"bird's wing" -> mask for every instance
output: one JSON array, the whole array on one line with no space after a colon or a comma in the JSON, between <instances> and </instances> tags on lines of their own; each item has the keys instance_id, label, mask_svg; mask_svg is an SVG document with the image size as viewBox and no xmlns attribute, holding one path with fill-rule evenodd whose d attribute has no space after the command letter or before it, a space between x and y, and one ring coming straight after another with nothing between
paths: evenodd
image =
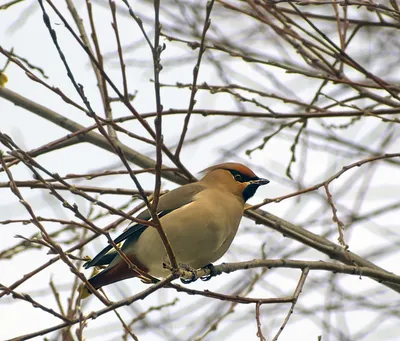
<instances>
[{"instance_id":1,"label":"bird's wing","mask_svg":"<svg viewBox=\"0 0 400 341\"><path fill-rule=\"evenodd\" d=\"M198 183L193 183L180 187L169 192L161 197L158 204L157 216L160 218L177 209L193 201L195 195L204 189L204 186ZM83 267L87 269L94 266L110 264L117 254L116 250L109 252L113 249L113 245L108 245L90 261L85 263ZM114 242L118 244L126 240L126 242L130 244L136 241L148 226L141 224L136 224L130 227L115 239ZM138 218L144 220L151 220L151 216L150 211L146 210L138 215Z\"/></svg>"},{"instance_id":2,"label":"bird's wing","mask_svg":"<svg viewBox=\"0 0 400 341\"><path fill-rule=\"evenodd\" d=\"M160 197L157 209L158 213L160 212L167 211L171 212L193 201L194 196L206 188L200 183L192 183L175 189L171 191ZM151 219L151 213L146 209L145 211L141 212L138 216L139 219L147 220Z\"/></svg>"},{"instance_id":3,"label":"bird's wing","mask_svg":"<svg viewBox=\"0 0 400 341\"><path fill-rule=\"evenodd\" d=\"M83 266L87 269L94 266L106 265L111 263L111 262L119 252L115 251L109 251L113 249L113 245L108 245L90 261L86 262ZM117 244L121 242L127 238L132 235L136 235L138 239L140 235L147 227L146 225L136 224L129 228L113 241Z\"/></svg>"}]
</instances>

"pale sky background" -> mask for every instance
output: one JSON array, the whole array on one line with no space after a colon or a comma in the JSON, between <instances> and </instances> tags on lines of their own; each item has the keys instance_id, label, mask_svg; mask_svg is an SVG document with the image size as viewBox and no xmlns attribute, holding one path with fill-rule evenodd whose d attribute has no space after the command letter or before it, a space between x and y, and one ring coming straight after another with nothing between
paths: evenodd
<instances>
[{"instance_id":1,"label":"pale sky background","mask_svg":"<svg viewBox=\"0 0 400 341\"><path fill-rule=\"evenodd\" d=\"M250 204L296 191L295 184L284 175L290 156L291 138L272 139L263 150L254 152L250 158L240 148L229 160L222 158L224 151L231 150L240 140L262 128L258 123L247 119L212 137L183 148L181 160L193 174L213 164L224 161L237 161L245 163L260 176L271 180L270 185L260 188ZM70 82L43 21L37 1L27 1L0 13L0 45L7 49L15 48L15 53L28 58L32 64L42 67L49 77L48 84L57 86L83 106ZM10 135L21 148L29 150L66 135L67 131L5 100L0 98L0 131ZM262 243L267 241L267 258L281 258L285 251L297 248L300 244L244 218L238 234L229 252L218 263L258 258ZM53 172L63 175L70 173L83 173L117 166L122 169L119 158L115 155L88 144L80 144L38 158L39 162ZM4 340L60 323L60 321L22 301L7 296L0 300L0 340ZM315 340L322 333L317 321L324 317L320 315L300 319L301 311L326 304L325 288L322 284L319 291L306 289L314 281L324 281L331 273L311 272L295 311L279 340ZM11 64L6 72L9 78L8 88L61 114L83 125L92 125L91 119L67 104L42 86L33 82L16 66ZM387 215L384 220L373 220L344 234L352 251L362 256L370 254L376 247L392 243L395 237L398 244L398 216ZM83 84L86 94L95 110L101 113L101 103L95 79L86 56L74 41L61 22L53 14L51 22L78 82ZM18 292L25 293L58 310L48 284L51 278L60 289L62 301L66 303L69 285L74 277L64 263L57 262L19 287ZM178 293L170 289L163 289L150 297L118 310L127 320L150 306L173 301L175 297L179 298L178 308L180 312L201 306L199 320L206 318L208 311L228 308L222 302ZM298 225L321 213L328 220L331 216L330 208L311 198L326 194L321 189L317 192L266 206L266 210ZM335 158L321 149L308 154L306 175L303 179L306 187L328 178L342 167L365 157L356 155L341 155L339 150ZM400 176L393 176L392 166L384 166L375 173L363 207L364 212L398 200L400 187ZM236 312L205 340L256 340L256 319L236 319L247 315L254 316L254 306L240 305L235 308ZM10 260L0 260L0 283L9 285L53 257L41 249L37 251L24 252ZM155 108L152 68L151 64L138 68L128 68L130 92L139 91L133 104L139 113L153 112ZM72 219L73 215L46 191L23 188L21 192L26 200L33 206L38 216ZM290 296L295 289L300 271L277 269L266 277L265 281L279 285L280 293L267 286L251 293L250 297L271 297ZM120 340L122 326L112 312L89 322L85 334L86 340ZM336 315L337 321L329 321L337 328L348 328L356 334L369 319L373 324L378 315L357 308ZM116 47L114 36L110 26L111 17L108 9L94 6L102 50L105 55L115 53ZM24 218L29 215L9 189L3 187L0 191L0 220ZM14 235L30 236L38 230L32 225L0 225L0 251L20 242ZM289 307L266 306L262 307L262 325L274 336ZM236 105L229 96L214 96L198 91L196 107L236 110ZM356 295L377 288L378 284L367 278L360 279L356 276L337 275L341 278L337 283ZM147 287L138 280L132 279L108 287L106 293L114 300L122 299ZM193 63L188 63L179 68L166 66L160 76L163 83L191 82ZM190 91L162 88L162 102L165 109L186 107L189 102ZM199 135L228 120L222 117L205 117L194 115L190 123L189 138ZM343 132L350 140L367 141L375 134L382 134L371 121L364 121ZM374 334L361 340L399 340L400 332L390 316L382 316L387 322L380 324ZM163 119L163 132L166 145L173 146L179 139L183 115ZM125 44L142 39L139 30L134 22L121 14L118 18L122 40ZM190 286L195 289L209 289L223 293L228 280L233 282L237 273L216 277L206 283L199 281ZM126 176L94 179L85 184L108 187L134 188L133 182ZM388 255L374 262L389 271L398 272L399 251L388 250ZM134 329L140 340L166 340L160 329L144 328ZM218 83L218 75L214 68L203 64L198 82ZM154 157L152 148L121 135L122 141L143 154ZM348 204L353 204L354 193L347 193L341 197L334 197L340 214L345 215ZM162 57L166 61L189 50L164 40L168 47ZM120 72L114 54L111 62L106 60L107 73L120 86ZM326 256L314 250L307 250L296 255L294 259L315 260L328 260ZM398 294L380 285L382 305L398 301ZM32 179L30 171L22 164L11 168L16 180ZM100 237L86 247L86 253L93 257L106 243L106 238ZM65 198L85 212L89 209L87 201L62 191ZM241 69L240 73L263 83L266 89L273 89L273 81L269 84L252 69ZM362 172L363 168L356 168L332 184L330 188L333 194L356 172ZM148 47L144 45L132 55L125 55L137 60L151 60ZM306 83L290 84L300 98L312 95ZM84 313L103 308L102 303L92 297L83 308ZM128 197L104 195L101 200L116 206L126 201ZM152 190L153 176L140 175L139 179L145 189ZM129 115L122 105L115 105L113 112L116 117ZM296 77L271 68L278 77L285 77L289 83L296 81ZM128 123L123 126L133 132L144 133L138 123ZM196 326L182 325L182 319L173 330L196 330ZM158 321L158 316L175 310L166 310L149 316L148 321ZM230 324L243 325L238 331L230 335ZM337 241L336 225L332 223L331 241ZM316 224L309 229L318 234L326 229ZM76 1L77 8L86 15L84 1ZM171 189L177 186L164 180L162 188ZM295 163L292 172L294 179L301 170ZM284 110L285 104L275 103L275 111ZM27 11L17 26L15 21L23 10ZM309 129L322 130L310 120ZM264 135L260 134L260 138L253 143L254 147L261 143ZM0 172L0 182L8 181L5 174ZM394 146L389 146L386 152L399 152ZM100 227L104 227L111 219L101 220ZM6 61L5 57L0 55L0 68ZM126 228L124 223L113 237ZM259 228L258 234L248 233ZM52 341L55 334L47 334Z\"/></svg>"}]
</instances>

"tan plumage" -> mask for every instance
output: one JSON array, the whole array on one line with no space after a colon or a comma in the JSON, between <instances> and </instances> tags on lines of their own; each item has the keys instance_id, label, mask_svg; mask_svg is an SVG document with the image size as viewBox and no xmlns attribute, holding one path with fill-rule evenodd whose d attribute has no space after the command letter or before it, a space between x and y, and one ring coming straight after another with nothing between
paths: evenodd
<instances>
[{"instance_id":1,"label":"tan plumage","mask_svg":"<svg viewBox=\"0 0 400 341\"><path fill-rule=\"evenodd\" d=\"M168 193L160 198L158 208L161 225L166 234L178 263L184 264L195 269L201 268L221 258L228 249L236 234L243 212L245 201L253 195L259 186L267 184L268 180L258 178L250 169L243 165L235 163L224 163L205 169L206 174L199 182L182 186ZM144 271L156 277L163 277L169 274L169 270L162 267L164 263L169 262L164 246L156 229L138 224L131 227L115 239L116 244L124 241L122 250L134 264ZM93 266L109 264L107 268L89 280L96 289L115 282L138 275L135 271L129 268L127 264L115 251L109 252L112 248L110 244L91 261L85 264L86 269ZM148 221L151 217L150 213L146 210L137 217ZM90 293L86 290L81 296L85 297Z\"/></svg>"}]
</instances>

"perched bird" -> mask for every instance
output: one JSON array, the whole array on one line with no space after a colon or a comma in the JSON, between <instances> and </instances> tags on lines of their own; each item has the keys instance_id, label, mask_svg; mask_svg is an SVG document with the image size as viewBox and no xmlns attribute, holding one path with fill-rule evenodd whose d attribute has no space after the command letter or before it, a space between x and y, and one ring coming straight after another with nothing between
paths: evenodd
<instances>
[{"instance_id":1,"label":"perched bird","mask_svg":"<svg viewBox=\"0 0 400 341\"><path fill-rule=\"evenodd\" d=\"M242 216L246 200L254 195L258 187L269 183L269 180L257 177L254 172L244 165L236 163L223 163L203 170L206 174L200 181L182 186L169 192L161 197L158 204L158 214L162 227L166 234L178 263L186 265L194 269L198 269L206 266L222 257L227 251L235 236ZM171 272L163 267L163 263L169 263L169 259L161 239L156 229L145 225L137 224L132 226L114 240L116 244L125 241L121 249L132 262L141 270L155 277L165 277ZM126 261L109 245L100 252L95 258L84 265L85 268L103 265L109 266L101 272L88 280L97 289L112 283L132 277L140 277L138 273L130 269ZM145 210L137 217L143 220L151 220L150 211ZM82 293L82 297L87 297L90 293L86 288Z\"/></svg>"}]
</instances>

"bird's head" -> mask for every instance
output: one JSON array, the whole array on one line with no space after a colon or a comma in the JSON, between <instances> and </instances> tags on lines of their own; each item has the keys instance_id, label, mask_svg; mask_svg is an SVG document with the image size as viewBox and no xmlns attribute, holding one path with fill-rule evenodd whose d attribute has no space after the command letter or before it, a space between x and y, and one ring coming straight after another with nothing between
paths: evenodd
<instances>
[{"instance_id":1,"label":"bird's head","mask_svg":"<svg viewBox=\"0 0 400 341\"><path fill-rule=\"evenodd\" d=\"M207 174L201 180L214 186L222 187L225 190L242 196L244 201L246 201L254 195L259 186L265 185L269 183L269 180L263 178L259 178L253 171L243 164L228 162L209 167L201 172Z\"/></svg>"}]
</instances>

